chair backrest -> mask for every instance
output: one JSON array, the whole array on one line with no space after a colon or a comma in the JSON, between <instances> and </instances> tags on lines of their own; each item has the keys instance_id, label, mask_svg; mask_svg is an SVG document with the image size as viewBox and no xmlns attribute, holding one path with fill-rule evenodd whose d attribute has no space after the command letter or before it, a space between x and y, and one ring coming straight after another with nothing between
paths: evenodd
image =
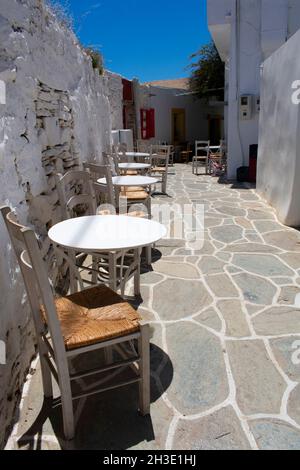
<instances>
[{"instance_id":1,"label":"chair backrest","mask_svg":"<svg viewBox=\"0 0 300 470\"><path fill-rule=\"evenodd\" d=\"M196 141L195 144L195 154L196 156L200 156L204 154L209 155L209 151L210 141Z\"/></svg>"},{"instance_id":2,"label":"chair backrest","mask_svg":"<svg viewBox=\"0 0 300 470\"><path fill-rule=\"evenodd\" d=\"M76 216L89 215L95 215L97 207L95 192L91 176L87 171L81 171L70 171L64 175L60 174L56 175L56 184L63 217L66 218L71 218Z\"/></svg>"},{"instance_id":3,"label":"chair backrest","mask_svg":"<svg viewBox=\"0 0 300 470\"><path fill-rule=\"evenodd\" d=\"M5 206L0 209L6 225L22 274L33 316L34 323L39 344L46 331L47 326L52 340L52 345L54 352L54 359L60 358L60 365L64 360L64 366L67 367L67 363L65 347L61 329L54 301L54 296L48 276L45 263L42 257L41 251L35 233L29 228L22 225L17 222L16 217L11 211L9 207Z\"/></svg>"},{"instance_id":4,"label":"chair backrest","mask_svg":"<svg viewBox=\"0 0 300 470\"><path fill-rule=\"evenodd\" d=\"M151 144L147 141L141 140L137 140L137 151L140 152L146 153L150 153Z\"/></svg>"},{"instance_id":5,"label":"chair backrest","mask_svg":"<svg viewBox=\"0 0 300 470\"><path fill-rule=\"evenodd\" d=\"M167 145L154 145L156 146L152 146L151 150L152 154L152 165L155 166L161 166L166 168L166 170L168 169L169 161L171 153L171 147L173 146Z\"/></svg>"},{"instance_id":6,"label":"chair backrest","mask_svg":"<svg viewBox=\"0 0 300 470\"><path fill-rule=\"evenodd\" d=\"M112 148L112 152L110 153L103 152L103 158L105 165L107 165L111 167L113 175L117 175L118 176L120 175L119 162L119 145L117 146L113 146Z\"/></svg>"},{"instance_id":7,"label":"chair backrest","mask_svg":"<svg viewBox=\"0 0 300 470\"><path fill-rule=\"evenodd\" d=\"M89 172L90 175L93 182L94 187L96 194L105 194L107 198L107 202L115 207L116 207L116 201L113 183L112 180L112 171L110 165L104 165L93 163L84 162L83 165L84 169ZM107 184L102 184L98 183L98 179L102 179L100 178L105 178Z\"/></svg>"}]
</instances>

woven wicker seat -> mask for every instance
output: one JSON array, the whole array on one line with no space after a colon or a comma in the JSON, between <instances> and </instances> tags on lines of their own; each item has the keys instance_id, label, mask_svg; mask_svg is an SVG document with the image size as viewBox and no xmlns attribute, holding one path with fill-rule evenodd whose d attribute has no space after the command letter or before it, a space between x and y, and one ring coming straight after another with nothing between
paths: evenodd
<instances>
[{"instance_id":1,"label":"woven wicker seat","mask_svg":"<svg viewBox=\"0 0 300 470\"><path fill-rule=\"evenodd\" d=\"M127 176L134 176L138 175L138 171L134 170L127 170L123 173Z\"/></svg>"},{"instance_id":2,"label":"woven wicker seat","mask_svg":"<svg viewBox=\"0 0 300 470\"><path fill-rule=\"evenodd\" d=\"M120 194L121 197L125 197L129 200L143 200L148 199L149 196L147 192L145 191L122 191Z\"/></svg>"},{"instance_id":3,"label":"woven wicker seat","mask_svg":"<svg viewBox=\"0 0 300 470\"><path fill-rule=\"evenodd\" d=\"M155 167L151 169L151 172L165 173L166 169L165 171L165 167Z\"/></svg>"},{"instance_id":4,"label":"woven wicker seat","mask_svg":"<svg viewBox=\"0 0 300 470\"><path fill-rule=\"evenodd\" d=\"M130 304L124 301L120 296L104 285L101 285L69 296L56 299L55 304L60 322L65 345L67 350L90 345L120 336L138 331L140 317Z\"/></svg>"}]
</instances>

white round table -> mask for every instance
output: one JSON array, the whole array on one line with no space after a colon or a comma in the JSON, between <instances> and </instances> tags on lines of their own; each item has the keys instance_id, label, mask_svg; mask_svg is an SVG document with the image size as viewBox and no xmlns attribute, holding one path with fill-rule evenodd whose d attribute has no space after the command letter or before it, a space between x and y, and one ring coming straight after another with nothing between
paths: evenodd
<instances>
[{"instance_id":1,"label":"white round table","mask_svg":"<svg viewBox=\"0 0 300 470\"><path fill-rule=\"evenodd\" d=\"M157 222L147 219L116 215L107 215L103 216L97 215L74 218L66 220L55 225L49 230L48 235L51 241L56 245L56 249L60 250L65 249L70 253L78 252L92 254L94 259L96 254L106 253L109 261L108 267L109 271L109 287L116 292L119 287L124 294L125 284L129 278L134 275L134 291L135 295L140 295L140 260L142 247L150 246L162 238L166 236L167 230L163 225ZM131 272L130 277L126 279L126 271L123 273L123 255L130 250L134 250L134 256L129 267ZM120 276L118 280L117 269L117 263L121 263ZM77 269L74 263L73 268Z\"/></svg>"},{"instance_id":2,"label":"white round table","mask_svg":"<svg viewBox=\"0 0 300 470\"><path fill-rule=\"evenodd\" d=\"M131 187L129 186L145 187L153 185L158 183L160 181L156 178L139 175L136 176L116 176L112 177L112 182L114 186L121 187ZM106 178L101 178L96 181L100 184L106 184Z\"/></svg>"},{"instance_id":3,"label":"white round table","mask_svg":"<svg viewBox=\"0 0 300 470\"><path fill-rule=\"evenodd\" d=\"M135 163L125 162L123 163L119 163L119 165L118 165L121 170L145 170L150 168L152 166L149 164L139 163Z\"/></svg>"},{"instance_id":4,"label":"white round table","mask_svg":"<svg viewBox=\"0 0 300 470\"><path fill-rule=\"evenodd\" d=\"M84 252L99 252L121 250L127 250L144 247L153 244L165 236L167 232L165 226L157 222L147 219L116 215L109 215L103 216L97 215L74 218L66 220L57 224L50 229L48 233L50 240L56 244L66 248Z\"/></svg>"}]
</instances>

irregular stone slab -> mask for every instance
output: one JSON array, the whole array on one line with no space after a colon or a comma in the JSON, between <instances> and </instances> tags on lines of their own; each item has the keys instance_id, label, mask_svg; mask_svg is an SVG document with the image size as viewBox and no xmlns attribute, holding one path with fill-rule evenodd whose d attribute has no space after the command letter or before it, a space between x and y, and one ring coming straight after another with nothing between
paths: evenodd
<instances>
[{"instance_id":1,"label":"irregular stone slab","mask_svg":"<svg viewBox=\"0 0 300 470\"><path fill-rule=\"evenodd\" d=\"M273 232L263 235L265 242L280 248L287 251L293 251L300 252L300 235L295 231L283 230L281 231Z\"/></svg>"},{"instance_id":2,"label":"irregular stone slab","mask_svg":"<svg viewBox=\"0 0 300 470\"><path fill-rule=\"evenodd\" d=\"M300 450L300 431L285 422L278 420L269 420L266 419L262 420L249 421L249 425L258 445L261 450Z\"/></svg>"},{"instance_id":3,"label":"irregular stone slab","mask_svg":"<svg viewBox=\"0 0 300 470\"><path fill-rule=\"evenodd\" d=\"M210 241L205 240L204 243L203 247L199 250L197 250L196 249L195 254L200 255L209 254L213 254L215 252L215 248L213 246Z\"/></svg>"},{"instance_id":4,"label":"irregular stone slab","mask_svg":"<svg viewBox=\"0 0 300 470\"><path fill-rule=\"evenodd\" d=\"M251 303L267 305L271 304L276 293L276 289L270 282L265 279L246 273L241 273L239 274L233 275L234 280L242 291L245 300Z\"/></svg>"},{"instance_id":5,"label":"irregular stone slab","mask_svg":"<svg viewBox=\"0 0 300 470\"><path fill-rule=\"evenodd\" d=\"M254 243L259 243L261 241L261 237L259 235L255 234L249 234L245 237L249 242Z\"/></svg>"},{"instance_id":6,"label":"irregular stone slab","mask_svg":"<svg viewBox=\"0 0 300 470\"><path fill-rule=\"evenodd\" d=\"M153 307L163 320L176 320L194 314L208 306L212 303L212 298L201 281L191 281L175 279L169 279L154 287L154 294Z\"/></svg>"},{"instance_id":7,"label":"irregular stone slab","mask_svg":"<svg viewBox=\"0 0 300 470\"><path fill-rule=\"evenodd\" d=\"M300 296L300 288L295 286L285 286L281 288L280 294L278 298L278 302L279 304L288 305L300 306L299 304L299 300L295 297ZM297 305L296 303L297 300Z\"/></svg>"},{"instance_id":8,"label":"irregular stone slab","mask_svg":"<svg viewBox=\"0 0 300 470\"><path fill-rule=\"evenodd\" d=\"M243 269L252 273L257 274L268 277L275 276L293 276L294 274L292 270L291 270L279 260L275 257L271 255L241 254L236 254L233 258L232 263Z\"/></svg>"},{"instance_id":9,"label":"irregular stone slab","mask_svg":"<svg viewBox=\"0 0 300 470\"><path fill-rule=\"evenodd\" d=\"M218 275L210 275L206 277L207 283L208 281L209 286L213 291L213 292L216 297L236 297L240 296L236 288L232 282L229 276L225 274L222 274Z\"/></svg>"},{"instance_id":10,"label":"irregular stone slab","mask_svg":"<svg viewBox=\"0 0 300 470\"><path fill-rule=\"evenodd\" d=\"M194 318L195 321L200 322L200 323L217 331L220 332L222 328L222 323L216 310L212 307L206 310Z\"/></svg>"},{"instance_id":11,"label":"irregular stone slab","mask_svg":"<svg viewBox=\"0 0 300 470\"><path fill-rule=\"evenodd\" d=\"M203 256L198 265L199 268L203 274L214 274L223 272L223 269L225 265L226 264L213 256Z\"/></svg>"},{"instance_id":12,"label":"irregular stone slab","mask_svg":"<svg viewBox=\"0 0 300 470\"><path fill-rule=\"evenodd\" d=\"M163 276L160 275L152 271L144 273L142 273L141 278L141 284L155 284L159 282L163 279ZM152 265L155 266L155 263Z\"/></svg>"},{"instance_id":13,"label":"irregular stone slab","mask_svg":"<svg viewBox=\"0 0 300 470\"><path fill-rule=\"evenodd\" d=\"M247 218L237 217L235 220L238 225L246 229L253 229L253 225L252 224Z\"/></svg>"},{"instance_id":14,"label":"irregular stone slab","mask_svg":"<svg viewBox=\"0 0 300 470\"><path fill-rule=\"evenodd\" d=\"M225 300L217 303L217 307L218 307L226 323L226 335L233 337L245 337L251 335L245 314L242 309L240 301L236 300Z\"/></svg>"},{"instance_id":15,"label":"irregular stone slab","mask_svg":"<svg viewBox=\"0 0 300 470\"><path fill-rule=\"evenodd\" d=\"M244 432L233 408L229 406L209 415L199 419L191 421L185 420L180 420L175 433L173 447L177 450L249 450L250 446L247 438Z\"/></svg>"},{"instance_id":16,"label":"irregular stone slab","mask_svg":"<svg viewBox=\"0 0 300 470\"><path fill-rule=\"evenodd\" d=\"M223 225L223 226L210 229L211 236L216 240L217 240L224 243L231 243L240 239L243 237L243 229L235 225Z\"/></svg>"},{"instance_id":17,"label":"irregular stone slab","mask_svg":"<svg viewBox=\"0 0 300 470\"><path fill-rule=\"evenodd\" d=\"M286 388L286 385L281 376L271 361L265 348L263 341L257 340L244 340L242 341L227 341L227 349L237 390L237 402L242 412L246 415L261 413L271 414L280 412L281 403L283 394Z\"/></svg>"},{"instance_id":18,"label":"irregular stone slab","mask_svg":"<svg viewBox=\"0 0 300 470\"><path fill-rule=\"evenodd\" d=\"M232 256L230 253L220 252L217 253L218 258L220 258L224 260L225 262L229 262Z\"/></svg>"},{"instance_id":19,"label":"irregular stone slab","mask_svg":"<svg viewBox=\"0 0 300 470\"><path fill-rule=\"evenodd\" d=\"M275 284L279 286L286 285L290 284L291 282L291 278L281 277L280 278L276 278L272 279Z\"/></svg>"},{"instance_id":20,"label":"irregular stone slab","mask_svg":"<svg viewBox=\"0 0 300 470\"><path fill-rule=\"evenodd\" d=\"M165 404L163 400L158 400L151 404L151 415L152 435L147 438L143 440L137 440L138 444L128 447L128 449L133 450L143 450L145 451L150 450L155 450L164 449L167 438L169 428L171 421L173 417L172 412L169 407Z\"/></svg>"},{"instance_id":21,"label":"irregular stone slab","mask_svg":"<svg viewBox=\"0 0 300 470\"><path fill-rule=\"evenodd\" d=\"M213 227L220 226L221 222L222 222L221 219L212 218L210 217L206 217L204 221L204 227L207 228Z\"/></svg>"},{"instance_id":22,"label":"irregular stone slab","mask_svg":"<svg viewBox=\"0 0 300 470\"><path fill-rule=\"evenodd\" d=\"M199 278L199 274L197 269L193 266L187 263L180 263L166 262L165 260L156 262L153 266L154 271L157 272L175 277L190 279L195 279Z\"/></svg>"},{"instance_id":23,"label":"irregular stone slab","mask_svg":"<svg viewBox=\"0 0 300 470\"><path fill-rule=\"evenodd\" d=\"M223 354L221 345L216 336L210 333L199 325L199 328L193 323L185 322L181 322L166 327L167 331L167 336L168 350L172 363L175 364L173 380L167 392L168 397L177 409L184 414L193 414L205 411L225 400L228 394L228 389L227 378Z\"/></svg>"},{"instance_id":24,"label":"irregular stone slab","mask_svg":"<svg viewBox=\"0 0 300 470\"><path fill-rule=\"evenodd\" d=\"M291 307L285 306L280 307L272 307L261 313L256 316L252 321L255 330L257 334L270 336L275 335L300 333L300 309L296 309Z\"/></svg>"},{"instance_id":25,"label":"irregular stone slab","mask_svg":"<svg viewBox=\"0 0 300 470\"><path fill-rule=\"evenodd\" d=\"M270 340L270 344L276 359L282 369L285 373L291 380L296 382L300 382L300 336L291 336L287 337L272 339Z\"/></svg>"},{"instance_id":26,"label":"irregular stone slab","mask_svg":"<svg viewBox=\"0 0 300 470\"><path fill-rule=\"evenodd\" d=\"M265 307L258 306L251 304L245 303L245 306L249 315L253 315L263 308Z\"/></svg>"},{"instance_id":27,"label":"irregular stone slab","mask_svg":"<svg viewBox=\"0 0 300 470\"><path fill-rule=\"evenodd\" d=\"M289 398L287 411L288 411L289 416L299 425L300 425L300 402L299 398L300 394L300 384L295 387L295 388L291 393ZM298 450L300 449L299 445ZM299 364L298 367L299 369Z\"/></svg>"},{"instance_id":28,"label":"irregular stone slab","mask_svg":"<svg viewBox=\"0 0 300 470\"><path fill-rule=\"evenodd\" d=\"M235 216L239 216L243 217L246 216L246 211L243 209L238 208L229 206L230 205L222 205L224 206L215 207L216 210L221 213L227 215Z\"/></svg>"},{"instance_id":29,"label":"irregular stone slab","mask_svg":"<svg viewBox=\"0 0 300 470\"><path fill-rule=\"evenodd\" d=\"M247 215L250 220L265 219L274 219L274 215L272 213L258 209L254 209L254 208L252 209L248 209L248 213Z\"/></svg>"},{"instance_id":30,"label":"irregular stone slab","mask_svg":"<svg viewBox=\"0 0 300 470\"><path fill-rule=\"evenodd\" d=\"M235 243L237 244L233 244L229 245L222 250L223 251L237 253L276 253L279 251L274 247L272 247L264 244L258 243Z\"/></svg>"},{"instance_id":31,"label":"irregular stone slab","mask_svg":"<svg viewBox=\"0 0 300 470\"><path fill-rule=\"evenodd\" d=\"M300 267L300 253L282 253L284 254L280 254L280 256L291 268L295 269L299 269Z\"/></svg>"},{"instance_id":32,"label":"irregular stone slab","mask_svg":"<svg viewBox=\"0 0 300 470\"><path fill-rule=\"evenodd\" d=\"M268 221L264 220L258 220L254 222L256 229L261 233L266 233L266 232L282 230L283 226L281 225L277 222L269 220Z\"/></svg>"}]
</instances>

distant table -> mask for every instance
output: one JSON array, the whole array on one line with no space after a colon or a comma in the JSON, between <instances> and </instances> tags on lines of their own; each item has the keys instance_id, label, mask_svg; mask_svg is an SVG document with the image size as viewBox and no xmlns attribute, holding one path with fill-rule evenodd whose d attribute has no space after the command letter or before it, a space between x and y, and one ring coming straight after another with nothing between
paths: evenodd
<instances>
[{"instance_id":1,"label":"distant table","mask_svg":"<svg viewBox=\"0 0 300 470\"><path fill-rule=\"evenodd\" d=\"M148 158L150 157L150 153L138 152L124 152L126 153L119 152L119 156L124 156L124 155L129 158Z\"/></svg>"},{"instance_id":2,"label":"distant table","mask_svg":"<svg viewBox=\"0 0 300 470\"><path fill-rule=\"evenodd\" d=\"M136 176L116 176L112 177L112 182L114 186L121 187L125 187L136 186L145 187L153 185L158 183L160 181L156 178L139 175ZM100 184L106 184L106 178L101 178L96 181Z\"/></svg>"},{"instance_id":3,"label":"distant table","mask_svg":"<svg viewBox=\"0 0 300 470\"><path fill-rule=\"evenodd\" d=\"M119 163L119 165L118 165L121 170L145 170L150 168L151 166L150 164L138 163L133 163L127 162L125 163Z\"/></svg>"}]
</instances>

